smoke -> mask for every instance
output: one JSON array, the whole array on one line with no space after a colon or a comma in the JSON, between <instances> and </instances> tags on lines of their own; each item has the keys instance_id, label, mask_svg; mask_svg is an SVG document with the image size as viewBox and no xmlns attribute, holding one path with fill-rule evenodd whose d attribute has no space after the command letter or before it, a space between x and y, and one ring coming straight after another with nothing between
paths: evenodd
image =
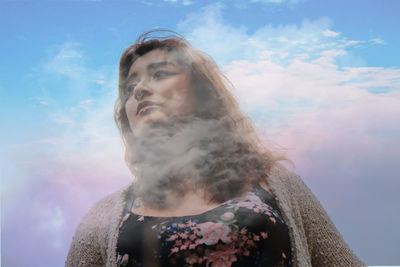
<instances>
[{"instance_id":1,"label":"smoke","mask_svg":"<svg viewBox=\"0 0 400 267\"><path fill-rule=\"evenodd\" d=\"M210 202L222 202L239 195L261 178L263 169L262 158L257 152L252 150L250 145L245 143L243 138L232 127L227 118L217 119L206 119L194 117L183 120L169 120L163 123L154 123L145 125L136 136L130 135L127 149L130 151L129 162L134 169L137 180L135 191L137 195L141 196L146 204L158 208L164 208L167 204L165 200L167 193L173 193L184 195L189 190L200 190Z\"/></svg>"}]
</instances>

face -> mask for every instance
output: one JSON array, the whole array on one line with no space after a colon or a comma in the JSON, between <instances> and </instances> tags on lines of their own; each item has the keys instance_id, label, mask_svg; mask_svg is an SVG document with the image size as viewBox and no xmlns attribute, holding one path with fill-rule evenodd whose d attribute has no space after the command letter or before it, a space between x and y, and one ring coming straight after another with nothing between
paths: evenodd
<instances>
[{"instance_id":1,"label":"face","mask_svg":"<svg viewBox=\"0 0 400 267\"><path fill-rule=\"evenodd\" d=\"M187 116L192 114L194 109L194 91L192 87L189 71L180 65L165 51L159 49L155 49L138 58L132 65L128 74L126 89L130 94L125 107L130 127L135 136L146 124L153 123L162 123L174 118Z\"/></svg>"}]
</instances>

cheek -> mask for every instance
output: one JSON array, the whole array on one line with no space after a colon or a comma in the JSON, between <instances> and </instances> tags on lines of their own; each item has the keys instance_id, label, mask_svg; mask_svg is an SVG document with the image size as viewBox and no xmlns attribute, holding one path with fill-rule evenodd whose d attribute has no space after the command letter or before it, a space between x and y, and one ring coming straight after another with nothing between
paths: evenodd
<instances>
[{"instance_id":1,"label":"cheek","mask_svg":"<svg viewBox=\"0 0 400 267\"><path fill-rule=\"evenodd\" d=\"M137 104L133 101L132 100L128 100L125 105L126 114L130 125L133 125L134 121L135 121L136 115Z\"/></svg>"},{"instance_id":2,"label":"cheek","mask_svg":"<svg viewBox=\"0 0 400 267\"><path fill-rule=\"evenodd\" d=\"M195 97L194 96L194 91L191 84L188 80L184 79L181 80L181 81L173 86L169 96L166 97L170 99L171 104L175 106L178 110L183 112L186 111L190 111L193 109Z\"/></svg>"},{"instance_id":3,"label":"cheek","mask_svg":"<svg viewBox=\"0 0 400 267\"><path fill-rule=\"evenodd\" d=\"M181 90L183 91L176 91L172 94L168 96L168 101L169 111L173 113L177 113L182 114L191 113L195 104L193 102L194 98L191 93L186 90L185 91Z\"/></svg>"}]
</instances>

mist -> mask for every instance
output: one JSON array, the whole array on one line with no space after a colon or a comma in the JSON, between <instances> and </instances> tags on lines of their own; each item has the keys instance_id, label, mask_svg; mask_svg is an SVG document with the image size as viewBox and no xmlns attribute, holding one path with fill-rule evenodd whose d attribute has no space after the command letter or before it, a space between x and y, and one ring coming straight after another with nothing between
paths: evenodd
<instances>
[{"instance_id":1,"label":"mist","mask_svg":"<svg viewBox=\"0 0 400 267\"><path fill-rule=\"evenodd\" d=\"M186 194L188 190L205 190L205 195L209 200L220 201L225 201L242 192L248 187L247 181L255 182L257 177L245 177L252 173L247 170L249 165L261 164L260 156L256 152L249 149L243 138L227 122L227 118L217 119L207 119L197 117L193 117L183 120L177 120L171 119L161 124L157 123L150 123L143 127L137 137L132 134L127 138L131 140L126 146L129 152L128 163L136 177L136 192L143 197L148 204L163 209L166 194L171 193Z\"/></svg>"}]
</instances>

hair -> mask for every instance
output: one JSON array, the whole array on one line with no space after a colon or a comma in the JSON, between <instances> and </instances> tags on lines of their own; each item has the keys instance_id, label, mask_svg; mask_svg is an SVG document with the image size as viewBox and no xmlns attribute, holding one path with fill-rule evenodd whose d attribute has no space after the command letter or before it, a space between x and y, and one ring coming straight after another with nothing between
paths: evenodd
<instances>
[{"instance_id":1,"label":"hair","mask_svg":"<svg viewBox=\"0 0 400 267\"><path fill-rule=\"evenodd\" d=\"M153 30L140 35L134 44L128 47L121 56L119 68L119 93L115 105L114 118L123 140L126 148L125 159L133 174L137 174L132 158L135 154L130 145L134 142L125 107L129 95L126 88L126 82L130 68L136 59L153 50L158 49L168 52L177 62L189 70L196 100L195 117L222 121L227 129L239 137L236 151L230 151L229 158L241 157L240 165L233 162L218 162L213 165L211 177L205 177L202 184L205 190L210 193L209 201L221 203L238 195L250 185L254 186L266 178L272 166L280 159L262 144L249 118L244 115L229 89L233 87L229 81L222 73L212 58L206 54L194 48L181 36L171 31L159 30ZM234 169L239 179L230 179L230 174L223 171L227 168ZM217 151L213 157L219 157L224 151ZM168 34L162 37L152 34Z\"/></svg>"}]
</instances>

